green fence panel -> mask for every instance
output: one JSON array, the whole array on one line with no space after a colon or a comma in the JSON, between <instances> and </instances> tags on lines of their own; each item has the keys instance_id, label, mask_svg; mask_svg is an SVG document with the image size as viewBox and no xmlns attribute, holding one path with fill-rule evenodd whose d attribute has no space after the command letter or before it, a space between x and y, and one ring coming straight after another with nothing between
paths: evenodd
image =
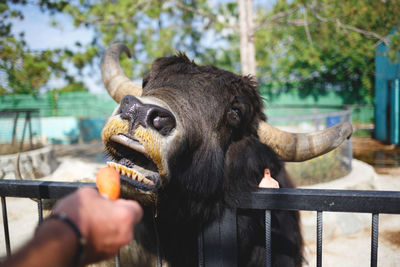
<instances>
[{"instance_id":1,"label":"green fence panel","mask_svg":"<svg viewBox=\"0 0 400 267\"><path fill-rule=\"evenodd\" d=\"M0 110L5 109L24 109L28 108L39 109L41 117L63 116L61 117L69 116L81 118L107 118L113 111L117 105L111 97L106 93L74 92L68 93L49 93L37 95L12 95L0 97ZM310 96L305 98L300 97L297 93L283 93L271 100L269 100L266 95L263 95L264 103L269 117L298 115L299 114L309 114L321 112L331 112L339 108L343 108L341 100L333 93L321 96L317 100ZM348 105L353 111L353 122L370 123L374 121L374 105Z\"/></svg>"},{"instance_id":2,"label":"green fence panel","mask_svg":"<svg viewBox=\"0 0 400 267\"><path fill-rule=\"evenodd\" d=\"M117 105L111 97L107 94L96 94L88 92L71 92L69 93L50 93L35 95L14 95L4 96L0 98L0 110L7 109L24 109L28 108L39 109L41 117L61 116L70 116L87 118L100 117L107 117L110 115Z\"/></svg>"}]
</instances>

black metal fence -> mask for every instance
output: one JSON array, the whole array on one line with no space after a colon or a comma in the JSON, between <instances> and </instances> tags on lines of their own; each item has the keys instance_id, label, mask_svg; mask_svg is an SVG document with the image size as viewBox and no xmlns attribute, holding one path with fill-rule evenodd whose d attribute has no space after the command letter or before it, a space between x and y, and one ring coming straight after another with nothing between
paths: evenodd
<instances>
[{"instance_id":1,"label":"black metal fence","mask_svg":"<svg viewBox=\"0 0 400 267\"><path fill-rule=\"evenodd\" d=\"M323 212L353 212L370 213L372 226L371 237L371 266L377 266L378 260L378 238L379 214L400 214L400 191L331 190L309 189L260 189L248 195L244 195L239 198L239 204L237 208L265 210L265 218L266 230L265 234L266 244L266 266L271 266L271 210L305 210L317 212L317 266L322 266L322 228ZM223 218L206 229L199 239L199 266L211 267L216 266L237 266L236 249L236 211L227 210ZM0 180L0 193L2 205L3 221L7 255L11 254L7 214L6 197L38 198L38 216L40 222L43 217L42 199L59 199L80 187L85 186L96 187L91 183L77 183L29 181ZM212 239L212 246L208 245Z\"/></svg>"},{"instance_id":2,"label":"black metal fence","mask_svg":"<svg viewBox=\"0 0 400 267\"><path fill-rule=\"evenodd\" d=\"M0 193L2 208L2 213L4 230L6 253L7 256L11 255L10 237L9 233L6 197L30 198L37 199L38 207L38 224L43 220L43 199L59 199L75 191L80 187L86 186L95 187L95 183L79 183L57 182L30 180L0 180Z\"/></svg>"}]
</instances>

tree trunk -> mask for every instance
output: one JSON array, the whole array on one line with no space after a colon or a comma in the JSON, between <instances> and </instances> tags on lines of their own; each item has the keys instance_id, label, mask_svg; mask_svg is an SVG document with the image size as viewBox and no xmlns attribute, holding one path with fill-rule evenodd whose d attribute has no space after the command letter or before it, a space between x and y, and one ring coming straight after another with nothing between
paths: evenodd
<instances>
[{"instance_id":1,"label":"tree trunk","mask_svg":"<svg viewBox=\"0 0 400 267\"><path fill-rule=\"evenodd\" d=\"M243 75L251 75L256 76L256 59L255 54L254 33L253 10L253 0L238 0L239 14L240 41L240 48L241 70Z\"/></svg>"}]
</instances>

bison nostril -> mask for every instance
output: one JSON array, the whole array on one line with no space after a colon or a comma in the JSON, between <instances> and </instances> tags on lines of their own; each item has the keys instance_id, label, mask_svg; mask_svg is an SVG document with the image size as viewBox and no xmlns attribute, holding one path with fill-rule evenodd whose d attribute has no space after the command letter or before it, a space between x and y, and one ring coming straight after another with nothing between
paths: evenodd
<instances>
[{"instance_id":1,"label":"bison nostril","mask_svg":"<svg viewBox=\"0 0 400 267\"><path fill-rule=\"evenodd\" d=\"M175 127L175 120L173 115L169 112L165 110L158 110L156 109L152 111L150 116L149 123L152 127L163 135L166 135L170 133Z\"/></svg>"},{"instance_id":2,"label":"bison nostril","mask_svg":"<svg viewBox=\"0 0 400 267\"><path fill-rule=\"evenodd\" d=\"M137 98L131 95L126 95L121 101L118 113L120 115L121 119L128 120L131 124L130 128L134 130L137 126L141 125L145 127L150 127L156 130L163 135L167 135L174 129L176 125L176 121L174 115L168 110L162 107L151 104L146 104L142 102Z\"/></svg>"}]
</instances>

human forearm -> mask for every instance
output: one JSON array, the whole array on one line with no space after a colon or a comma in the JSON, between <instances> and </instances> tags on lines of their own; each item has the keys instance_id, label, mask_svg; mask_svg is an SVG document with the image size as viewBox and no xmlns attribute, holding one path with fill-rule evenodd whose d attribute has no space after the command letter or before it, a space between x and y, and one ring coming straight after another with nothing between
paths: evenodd
<instances>
[{"instance_id":1,"label":"human forearm","mask_svg":"<svg viewBox=\"0 0 400 267\"><path fill-rule=\"evenodd\" d=\"M53 210L53 214L40 225L33 239L23 248L6 261L5 266L78 266L78 261L82 259L82 264L87 264L110 258L117 253L120 247L129 243L133 238L133 228L141 219L143 212L139 204L135 201L119 199L115 201L112 201L103 197L93 188L82 188L60 201ZM86 240L85 244L81 244L79 236ZM81 253L82 249L84 253L83 258Z\"/></svg>"},{"instance_id":2,"label":"human forearm","mask_svg":"<svg viewBox=\"0 0 400 267\"><path fill-rule=\"evenodd\" d=\"M78 255L77 254L78 240L72 229L63 222L55 219L51 219L49 220L45 220L42 225L38 228L34 238L20 250L4 263L4 266L16 267L19 266L41 267L54 266L75 266Z\"/></svg>"}]
</instances>

